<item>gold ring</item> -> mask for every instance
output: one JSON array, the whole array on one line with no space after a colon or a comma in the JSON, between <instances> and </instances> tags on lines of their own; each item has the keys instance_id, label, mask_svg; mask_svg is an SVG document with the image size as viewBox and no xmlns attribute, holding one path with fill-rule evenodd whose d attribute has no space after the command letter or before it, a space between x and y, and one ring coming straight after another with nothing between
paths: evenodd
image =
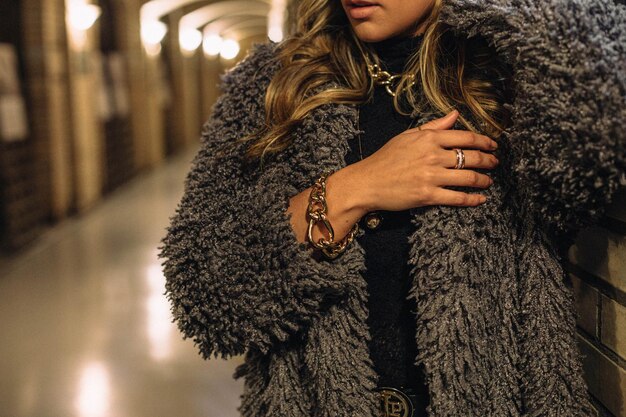
<instances>
[{"instance_id":1,"label":"gold ring","mask_svg":"<svg viewBox=\"0 0 626 417\"><path fill-rule=\"evenodd\" d=\"M456 164L453 169L463 169L465 165L465 156L463 150L458 148L455 148L456 154Z\"/></svg>"}]
</instances>

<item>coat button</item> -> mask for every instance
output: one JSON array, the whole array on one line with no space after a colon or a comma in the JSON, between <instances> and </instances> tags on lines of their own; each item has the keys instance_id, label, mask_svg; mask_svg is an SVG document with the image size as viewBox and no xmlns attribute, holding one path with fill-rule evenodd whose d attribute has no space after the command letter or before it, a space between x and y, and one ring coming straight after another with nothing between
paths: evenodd
<instances>
[{"instance_id":1,"label":"coat button","mask_svg":"<svg viewBox=\"0 0 626 417\"><path fill-rule=\"evenodd\" d=\"M368 228L371 229L376 229L380 224L382 220L379 213L376 212L372 212L367 214L365 218L365 222Z\"/></svg>"}]
</instances>

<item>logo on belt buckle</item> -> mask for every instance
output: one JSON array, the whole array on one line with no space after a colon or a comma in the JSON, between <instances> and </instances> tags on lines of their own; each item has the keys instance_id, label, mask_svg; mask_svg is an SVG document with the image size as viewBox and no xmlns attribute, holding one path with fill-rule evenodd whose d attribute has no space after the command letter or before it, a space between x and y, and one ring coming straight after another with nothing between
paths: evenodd
<instances>
[{"instance_id":1,"label":"logo on belt buckle","mask_svg":"<svg viewBox=\"0 0 626 417\"><path fill-rule=\"evenodd\" d=\"M380 417L411 417L413 413L413 405L408 396L401 391L397 389L389 387L382 387L377 389L380 395Z\"/></svg>"}]
</instances>

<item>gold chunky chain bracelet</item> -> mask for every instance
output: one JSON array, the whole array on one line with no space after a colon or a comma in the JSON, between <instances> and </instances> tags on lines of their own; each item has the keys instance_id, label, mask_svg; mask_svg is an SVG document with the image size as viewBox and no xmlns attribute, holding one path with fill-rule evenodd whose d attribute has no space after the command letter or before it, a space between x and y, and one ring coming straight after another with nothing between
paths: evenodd
<instances>
[{"instance_id":1,"label":"gold chunky chain bracelet","mask_svg":"<svg viewBox=\"0 0 626 417\"><path fill-rule=\"evenodd\" d=\"M320 176L312 187L309 198L307 213L309 217L309 223L307 233L308 240L315 248L320 249L325 256L330 259L334 259L345 250L347 246L354 238L358 230L358 223L355 223L353 227L341 241L337 242L334 241L334 230L326 216L328 209L326 198L326 178L332 173L327 171ZM312 236L313 226L320 221L327 230L330 238L329 241L321 237L316 243Z\"/></svg>"}]
</instances>

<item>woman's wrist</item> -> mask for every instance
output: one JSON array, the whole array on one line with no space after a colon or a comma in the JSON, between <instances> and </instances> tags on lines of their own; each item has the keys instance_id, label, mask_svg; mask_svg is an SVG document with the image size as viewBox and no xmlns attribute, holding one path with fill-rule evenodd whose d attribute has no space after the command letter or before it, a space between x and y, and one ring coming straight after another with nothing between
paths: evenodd
<instances>
[{"instance_id":1,"label":"woman's wrist","mask_svg":"<svg viewBox=\"0 0 626 417\"><path fill-rule=\"evenodd\" d=\"M366 196L366 190L360 184L358 173L354 165L349 165L336 171L329 176L326 181L327 199L329 206L329 211L333 211L334 215L348 222L354 220L352 223L356 222L369 211Z\"/></svg>"}]
</instances>

